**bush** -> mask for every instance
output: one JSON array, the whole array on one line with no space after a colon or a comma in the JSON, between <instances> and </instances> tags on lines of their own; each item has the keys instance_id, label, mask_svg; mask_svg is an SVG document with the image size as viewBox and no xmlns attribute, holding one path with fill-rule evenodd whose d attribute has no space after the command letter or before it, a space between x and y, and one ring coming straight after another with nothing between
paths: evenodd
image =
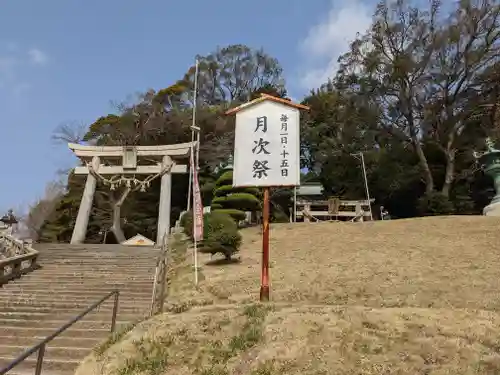
<instances>
[{"instance_id":1,"label":"bush","mask_svg":"<svg viewBox=\"0 0 500 375\"><path fill-rule=\"evenodd\" d=\"M226 259L230 260L233 254L239 251L242 239L237 225L231 216L220 211L217 211L205 214L204 219L204 239L199 251L203 253L209 253L213 255L218 253L222 253Z\"/></svg>"},{"instance_id":2,"label":"bush","mask_svg":"<svg viewBox=\"0 0 500 375\"><path fill-rule=\"evenodd\" d=\"M200 245L199 251L203 253L216 254L221 253L229 260L233 254L239 251L241 243L241 236L238 231L238 227L234 219L227 213L220 211L231 211L229 210L220 210L204 214L204 237L203 241ZM191 211L185 213L181 221L185 233L192 242L193 239L193 216Z\"/></svg>"},{"instance_id":3,"label":"bush","mask_svg":"<svg viewBox=\"0 0 500 375\"><path fill-rule=\"evenodd\" d=\"M185 227L188 221L192 220L193 215L192 211L186 211L180 218L180 225L183 227Z\"/></svg>"},{"instance_id":4,"label":"bush","mask_svg":"<svg viewBox=\"0 0 500 375\"><path fill-rule=\"evenodd\" d=\"M454 206L450 199L441 193L437 192L432 192L421 197L418 201L418 211L421 216L431 216L448 215L454 213Z\"/></svg>"},{"instance_id":5,"label":"bush","mask_svg":"<svg viewBox=\"0 0 500 375\"><path fill-rule=\"evenodd\" d=\"M289 223L290 221L290 217L284 212L280 210L276 210L272 213L271 217L271 221L275 223Z\"/></svg>"},{"instance_id":6,"label":"bush","mask_svg":"<svg viewBox=\"0 0 500 375\"><path fill-rule=\"evenodd\" d=\"M237 223L240 221L245 220L246 216L246 213L240 210L236 209L232 209L228 208L229 209L218 209L212 212L221 213L227 215L228 215Z\"/></svg>"},{"instance_id":7,"label":"bush","mask_svg":"<svg viewBox=\"0 0 500 375\"><path fill-rule=\"evenodd\" d=\"M182 228L183 226L183 231L186 235L186 236L192 240L193 238L193 212L191 211L187 211L182 217L180 221L180 224Z\"/></svg>"}]
</instances>

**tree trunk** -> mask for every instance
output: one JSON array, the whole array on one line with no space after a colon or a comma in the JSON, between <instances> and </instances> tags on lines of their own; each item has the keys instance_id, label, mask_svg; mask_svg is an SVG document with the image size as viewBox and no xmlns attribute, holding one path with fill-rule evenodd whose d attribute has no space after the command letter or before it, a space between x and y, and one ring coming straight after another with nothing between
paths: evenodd
<instances>
[{"instance_id":1,"label":"tree trunk","mask_svg":"<svg viewBox=\"0 0 500 375\"><path fill-rule=\"evenodd\" d=\"M413 142L417 156L418 156L420 166L424 175L424 179L426 187L425 191L427 195L428 194L433 192L434 188L434 182L432 174L424 152L420 143L418 139L414 139Z\"/></svg>"},{"instance_id":2,"label":"tree trunk","mask_svg":"<svg viewBox=\"0 0 500 375\"><path fill-rule=\"evenodd\" d=\"M121 227L121 207L123 203L128 195L130 193L131 189L127 187L123 192L119 200L115 201L113 207L113 212L112 225L111 230L115 237L118 243L122 243L126 240L125 236Z\"/></svg>"},{"instance_id":3,"label":"tree trunk","mask_svg":"<svg viewBox=\"0 0 500 375\"><path fill-rule=\"evenodd\" d=\"M441 193L447 197L449 197L451 187L455 177L455 163L456 151L453 147L457 130L456 131L454 126L452 131L448 134L448 138L445 150L443 150L445 155L446 163L445 173L445 177ZM448 118L453 118L451 113L448 113ZM455 119L456 123L455 126L461 122Z\"/></svg>"},{"instance_id":4,"label":"tree trunk","mask_svg":"<svg viewBox=\"0 0 500 375\"><path fill-rule=\"evenodd\" d=\"M442 188L441 193L447 197L449 197L450 192L452 184L454 180L455 174L455 150L449 150L445 153L446 159L446 166L444 183Z\"/></svg>"},{"instance_id":5,"label":"tree trunk","mask_svg":"<svg viewBox=\"0 0 500 375\"><path fill-rule=\"evenodd\" d=\"M419 160L419 164L422 171L425 183L425 193L428 194L432 193L434 190L434 182L433 178L426 156L422 147L421 140L418 135L417 127L415 123L415 118L413 113L410 109L406 116L410 132L410 138L416 153ZM407 108L412 109L411 104L408 103ZM411 103L411 98L406 102Z\"/></svg>"}]
</instances>

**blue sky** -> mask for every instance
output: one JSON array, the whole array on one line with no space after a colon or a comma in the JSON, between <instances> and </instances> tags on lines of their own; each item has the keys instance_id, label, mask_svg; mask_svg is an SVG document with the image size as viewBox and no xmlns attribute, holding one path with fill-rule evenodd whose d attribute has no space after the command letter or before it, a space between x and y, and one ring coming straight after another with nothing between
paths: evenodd
<instances>
[{"instance_id":1,"label":"blue sky","mask_svg":"<svg viewBox=\"0 0 500 375\"><path fill-rule=\"evenodd\" d=\"M348 41L368 26L374 7L373 1L339 0L272 0L235 1L223 0L160 1L114 0L0 0L0 147L1 153L0 214L10 207L25 208L43 195L46 184L56 178L56 171L76 162L64 146L53 144L50 138L53 129L64 123L90 124L98 117L114 110L111 101L119 102L149 88L158 89L168 86L180 78L193 61L196 54L208 54L218 46L241 43L256 48L262 47L279 60L284 68L289 94L300 100L310 88L316 87L334 72L337 56L346 50Z\"/></svg>"}]
</instances>

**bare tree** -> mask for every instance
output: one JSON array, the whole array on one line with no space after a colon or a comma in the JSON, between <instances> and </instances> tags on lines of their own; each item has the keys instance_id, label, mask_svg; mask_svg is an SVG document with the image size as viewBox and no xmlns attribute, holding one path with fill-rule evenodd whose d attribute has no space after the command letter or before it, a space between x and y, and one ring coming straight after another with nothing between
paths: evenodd
<instances>
[{"instance_id":1,"label":"bare tree","mask_svg":"<svg viewBox=\"0 0 500 375\"><path fill-rule=\"evenodd\" d=\"M79 143L84 139L84 137L88 130L88 127L83 124L74 122L72 123L64 123L57 126L52 135L51 138L54 143L58 144Z\"/></svg>"},{"instance_id":2,"label":"bare tree","mask_svg":"<svg viewBox=\"0 0 500 375\"><path fill-rule=\"evenodd\" d=\"M441 13L442 9L440 0L428 0L428 7L417 6L410 0L380 1L378 6L373 25L368 33L354 42L349 53L343 57L339 76L341 82L349 82L352 89L379 109L379 120L378 131L385 132L395 139L410 144L418 157L427 193L433 192L436 188L434 180L424 147L424 142L432 143L441 150L446 160L445 182L439 189L447 197L455 177L455 158L466 127L472 123L468 120L478 103L482 101L480 92L484 73L500 59L500 6L497 0L466 0L458 2L454 11L446 18Z\"/></svg>"},{"instance_id":3,"label":"bare tree","mask_svg":"<svg viewBox=\"0 0 500 375\"><path fill-rule=\"evenodd\" d=\"M27 228L29 237L34 240L38 238L40 229L53 212L64 192L64 186L61 181L54 181L47 184L43 196L29 207L29 211L22 221Z\"/></svg>"},{"instance_id":4,"label":"bare tree","mask_svg":"<svg viewBox=\"0 0 500 375\"><path fill-rule=\"evenodd\" d=\"M230 45L223 48L219 48L214 52L206 56L199 56L198 96L200 103L211 105L229 104L234 101L241 102L249 100L255 92L264 87L271 87L282 93L284 89L283 71L278 61L267 54L262 50L255 50L243 45ZM192 92L194 84L195 67L192 67L186 74L183 81L184 85Z\"/></svg>"}]
</instances>

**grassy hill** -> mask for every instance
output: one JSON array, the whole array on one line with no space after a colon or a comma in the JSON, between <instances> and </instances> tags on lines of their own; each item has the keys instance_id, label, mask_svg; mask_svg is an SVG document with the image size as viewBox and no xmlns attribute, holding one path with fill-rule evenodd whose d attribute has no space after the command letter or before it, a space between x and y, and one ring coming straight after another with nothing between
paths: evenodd
<instances>
[{"instance_id":1,"label":"grassy hill","mask_svg":"<svg viewBox=\"0 0 500 375\"><path fill-rule=\"evenodd\" d=\"M82 365L76 374L135 374L266 375L289 374L500 374L500 219L464 216L427 218L367 223L322 223L273 225L271 231L271 304L258 305L261 246L259 229L243 230L244 242L239 263L224 265L203 256L201 282L197 291L192 287L191 255L185 256L185 247L176 244L176 264L170 275L169 312L142 323L129 332L123 332L102 345Z\"/></svg>"}]
</instances>

